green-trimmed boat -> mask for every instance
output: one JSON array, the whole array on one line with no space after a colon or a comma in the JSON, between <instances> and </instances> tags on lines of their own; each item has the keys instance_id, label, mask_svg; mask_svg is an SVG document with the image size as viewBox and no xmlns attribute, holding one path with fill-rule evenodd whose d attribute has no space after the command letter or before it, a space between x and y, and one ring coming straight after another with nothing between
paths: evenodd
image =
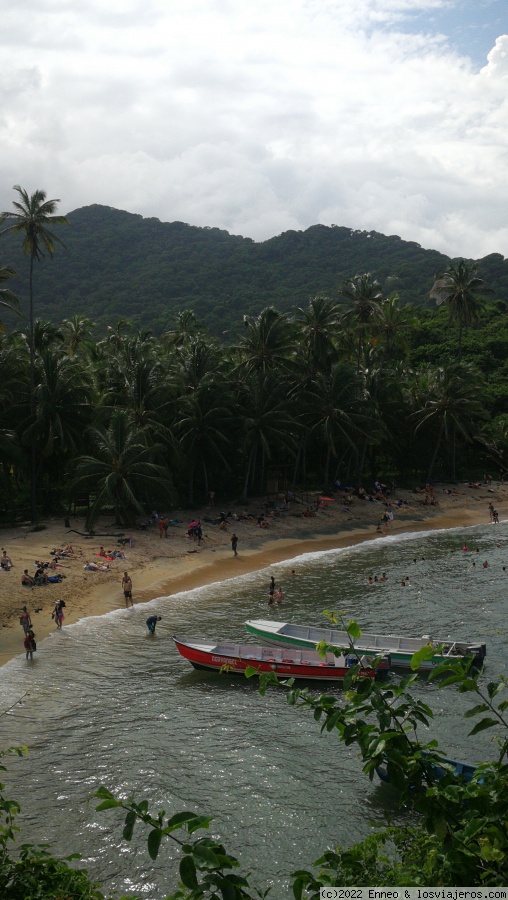
<instances>
[{"instance_id":1,"label":"green-trimmed boat","mask_svg":"<svg viewBox=\"0 0 508 900\"><path fill-rule=\"evenodd\" d=\"M468 656L473 656L477 665L482 665L486 654L486 644L479 642L470 643L463 641L447 639L437 640L424 635L420 638L377 634L364 632L353 643L356 651L374 656L379 655L389 655L392 667L410 668L413 655L424 647L432 645L437 650L433 657L420 663L420 670L430 670L445 661L455 661ZM347 632L335 629L276 622L268 620L250 620L245 623L247 631L261 640L264 645L313 648L322 641L333 647L347 648L351 645Z\"/></svg>"}]
</instances>

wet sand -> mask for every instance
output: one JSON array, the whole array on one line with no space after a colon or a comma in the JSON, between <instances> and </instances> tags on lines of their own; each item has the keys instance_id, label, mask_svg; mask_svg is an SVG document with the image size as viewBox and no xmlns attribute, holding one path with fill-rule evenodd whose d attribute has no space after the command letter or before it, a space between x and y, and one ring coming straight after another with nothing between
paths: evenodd
<instances>
[{"instance_id":1,"label":"wet sand","mask_svg":"<svg viewBox=\"0 0 508 900\"><path fill-rule=\"evenodd\" d=\"M375 530L385 509L381 503L355 500L347 510L339 495L313 518L302 517L302 506L291 504L289 510L272 519L267 529L257 527L257 514L262 511L262 502L251 501L249 508L254 517L246 521L232 520L225 532L210 521L218 511L208 508L170 513L182 523L169 527L167 539L160 537L157 525L131 532L114 528L108 518L96 524L96 534L92 539L76 533L84 530L83 519L70 519L71 531L59 520L46 520L44 530L33 532L30 526L0 530L1 549L5 548L15 567L8 572L0 571L0 666L23 651L23 633L18 620L23 606L30 612L37 641L43 640L55 627L50 615L57 600L64 599L66 604L64 626L87 616L100 615L125 605L121 581L125 570L133 578L133 603L139 603L247 573L304 553L340 548L382 536ZM407 505L393 509L394 521L385 533L397 534L433 529L489 524L488 504L492 501L502 520L508 515L508 485L494 483L477 489L463 485L453 486L454 493L447 494L448 485L436 486L437 507L423 505L424 496L399 489L389 501L403 500ZM57 570L66 576L61 584L28 588L21 586L21 576L25 568L33 575L36 560L52 560L51 550L66 547L70 542L78 558L61 560L65 567ZM126 560L111 561L109 572L84 571L85 561L100 562L99 547L121 550L121 536L132 539L132 547L125 547ZM202 519L203 541L200 547L185 534L191 519ZM238 535L238 556L234 557L231 547L231 535ZM235 515L241 515L243 507L226 506Z\"/></svg>"}]
</instances>

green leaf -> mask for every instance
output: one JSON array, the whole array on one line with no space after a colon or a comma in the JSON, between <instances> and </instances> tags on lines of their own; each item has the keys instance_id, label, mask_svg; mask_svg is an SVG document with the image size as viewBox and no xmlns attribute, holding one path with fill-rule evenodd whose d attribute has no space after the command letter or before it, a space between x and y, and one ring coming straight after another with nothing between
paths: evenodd
<instances>
[{"instance_id":1,"label":"green leaf","mask_svg":"<svg viewBox=\"0 0 508 900\"><path fill-rule=\"evenodd\" d=\"M187 826L190 832L190 826L193 825L195 826L193 830L200 827L208 827L212 819L208 817L199 816L194 813L187 811L182 811L172 816L172 817L168 820L164 829L165 833L168 834L172 831L180 827Z\"/></svg>"},{"instance_id":2,"label":"green leaf","mask_svg":"<svg viewBox=\"0 0 508 900\"><path fill-rule=\"evenodd\" d=\"M486 704L480 704L470 709L464 713L464 718L469 718L489 710L489 706Z\"/></svg>"},{"instance_id":3,"label":"green leaf","mask_svg":"<svg viewBox=\"0 0 508 900\"><path fill-rule=\"evenodd\" d=\"M192 847L192 854L199 862L203 862L213 866L217 866L219 861L216 854L208 847L202 843L196 842Z\"/></svg>"},{"instance_id":4,"label":"green leaf","mask_svg":"<svg viewBox=\"0 0 508 900\"><path fill-rule=\"evenodd\" d=\"M353 641L361 636L362 632L358 624L355 620L349 620L347 627L347 631L350 637Z\"/></svg>"},{"instance_id":5,"label":"green leaf","mask_svg":"<svg viewBox=\"0 0 508 900\"><path fill-rule=\"evenodd\" d=\"M322 659L325 657L329 646L327 642L323 640L316 644L316 650Z\"/></svg>"},{"instance_id":6,"label":"green leaf","mask_svg":"<svg viewBox=\"0 0 508 900\"><path fill-rule=\"evenodd\" d=\"M489 697L491 699L504 688L504 684L501 682L494 683L492 682L487 685Z\"/></svg>"},{"instance_id":7,"label":"green leaf","mask_svg":"<svg viewBox=\"0 0 508 900\"><path fill-rule=\"evenodd\" d=\"M430 660L434 657L436 650L432 643L427 644L429 645L425 645L412 656L410 665L412 670L415 671L419 669L422 663L422 662Z\"/></svg>"},{"instance_id":8,"label":"green leaf","mask_svg":"<svg viewBox=\"0 0 508 900\"><path fill-rule=\"evenodd\" d=\"M102 811L111 808L116 808L121 807L121 803L113 799L107 800L100 804L95 807L95 811Z\"/></svg>"},{"instance_id":9,"label":"green leaf","mask_svg":"<svg viewBox=\"0 0 508 900\"><path fill-rule=\"evenodd\" d=\"M223 900L235 900L238 896L236 888L233 884L229 881L227 876L223 877L218 884L220 890L222 894Z\"/></svg>"},{"instance_id":10,"label":"green leaf","mask_svg":"<svg viewBox=\"0 0 508 900\"><path fill-rule=\"evenodd\" d=\"M115 802L118 802L118 805L121 805L115 798L113 794L104 786L100 786L97 791L92 795L98 799L109 800L115 800Z\"/></svg>"},{"instance_id":11,"label":"green leaf","mask_svg":"<svg viewBox=\"0 0 508 900\"><path fill-rule=\"evenodd\" d=\"M497 720L490 718L485 718L475 725L473 729L469 732L469 736L472 736L484 730L499 724Z\"/></svg>"},{"instance_id":12,"label":"green leaf","mask_svg":"<svg viewBox=\"0 0 508 900\"><path fill-rule=\"evenodd\" d=\"M159 829L153 829L149 834L147 839L148 849L149 854L151 859L154 860L157 858L162 838L162 831Z\"/></svg>"},{"instance_id":13,"label":"green leaf","mask_svg":"<svg viewBox=\"0 0 508 900\"><path fill-rule=\"evenodd\" d=\"M179 871L181 880L184 886L192 890L196 890L198 887L198 883L195 864L191 856L184 856L180 862Z\"/></svg>"},{"instance_id":14,"label":"green leaf","mask_svg":"<svg viewBox=\"0 0 508 900\"><path fill-rule=\"evenodd\" d=\"M295 900L302 900L303 890L305 884L307 879L303 880L304 879L300 877L296 877L293 883L293 893ZM306 875L308 873L303 873Z\"/></svg>"},{"instance_id":15,"label":"green leaf","mask_svg":"<svg viewBox=\"0 0 508 900\"><path fill-rule=\"evenodd\" d=\"M125 821L125 825L123 831L123 835L124 839L129 841L131 840L136 820L136 813L130 810L127 814Z\"/></svg>"}]
</instances>

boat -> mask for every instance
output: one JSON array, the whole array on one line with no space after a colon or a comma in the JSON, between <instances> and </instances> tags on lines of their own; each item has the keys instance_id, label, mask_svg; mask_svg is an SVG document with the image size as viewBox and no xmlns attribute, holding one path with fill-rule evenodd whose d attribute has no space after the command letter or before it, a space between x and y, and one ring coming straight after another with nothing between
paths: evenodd
<instances>
[{"instance_id":1,"label":"boat","mask_svg":"<svg viewBox=\"0 0 508 900\"><path fill-rule=\"evenodd\" d=\"M436 652L432 658L422 661L419 670L430 670L445 661L454 662L472 654L478 666L482 664L486 654L486 645L480 642L470 643L464 641L445 639L436 641L429 636L409 637L362 632L361 636L353 641L355 650L360 653L372 656L389 654L392 667L411 668L412 655L426 646L436 647ZM330 646L345 649L352 644L347 632L335 629L285 623L261 620L248 620L245 624L246 630L267 645L288 647L313 648L319 643L324 642Z\"/></svg>"},{"instance_id":2,"label":"boat","mask_svg":"<svg viewBox=\"0 0 508 900\"><path fill-rule=\"evenodd\" d=\"M465 782L470 782L476 770L477 766L469 763L455 760L450 758L440 757L439 762L431 763L431 770L435 780L439 780L447 774L451 774L456 777L462 777ZM387 783L391 783L386 764L382 764L376 767L376 772L381 781ZM422 756L427 755L423 751Z\"/></svg>"},{"instance_id":3,"label":"boat","mask_svg":"<svg viewBox=\"0 0 508 900\"><path fill-rule=\"evenodd\" d=\"M218 642L208 641L185 640L174 637L176 647L181 656L189 661L194 668L215 671L223 670L237 674L244 674L248 666L256 669L258 673L273 673L280 677L301 679L324 682L331 681L342 681L354 665L362 666L358 673L363 677L374 678L386 676L389 669L389 660L383 660L379 669L370 665L370 661L351 653L344 655L336 656L329 650L324 658L315 650L295 648L293 649L269 647L225 641Z\"/></svg>"}]
</instances>

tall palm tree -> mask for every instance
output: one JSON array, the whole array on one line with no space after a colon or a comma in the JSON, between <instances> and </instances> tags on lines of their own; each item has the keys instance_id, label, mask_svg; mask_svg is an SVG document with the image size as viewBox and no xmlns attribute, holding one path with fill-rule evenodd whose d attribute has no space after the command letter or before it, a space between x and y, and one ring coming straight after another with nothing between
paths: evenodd
<instances>
[{"instance_id":1,"label":"tall palm tree","mask_svg":"<svg viewBox=\"0 0 508 900\"><path fill-rule=\"evenodd\" d=\"M174 429L186 461L186 469L188 473L188 499L191 506L194 502L194 476L198 467L202 470L204 497L208 496L209 487L208 476L210 466L213 462L224 471L230 469L226 456L229 445L228 427L232 418L231 404L225 391L220 384L209 385L205 382L187 396L180 398Z\"/></svg>"},{"instance_id":2,"label":"tall palm tree","mask_svg":"<svg viewBox=\"0 0 508 900\"><path fill-rule=\"evenodd\" d=\"M255 484L258 456L261 460L259 486L263 488L266 462L277 449L284 453L285 458L294 454L296 427L294 418L288 410L288 391L280 376L274 372L255 372L239 385L238 403L240 410L239 420L243 441L243 451L247 462L242 497L242 501L246 502L250 484Z\"/></svg>"},{"instance_id":3,"label":"tall palm tree","mask_svg":"<svg viewBox=\"0 0 508 900\"><path fill-rule=\"evenodd\" d=\"M359 442L365 435L366 418L363 391L363 379L350 363L342 363L334 364L330 373L318 373L309 395L313 398L312 407L313 431L326 452L323 474L324 486L330 482L330 464L332 460L338 461L348 451L354 460L358 460L360 455Z\"/></svg>"},{"instance_id":4,"label":"tall palm tree","mask_svg":"<svg viewBox=\"0 0 508 900\"><path fill-rule=\"evenodd\" d=\"M400 307L400 296L394 292L384 299L381 306L381 312L376 327L377 337L381 348L383 361L397 361L408 356L409 350L408 338L410 331L416 327L417 321L414 311L409 304Z\"/></svg>"},{"instance_id":5,"label":"tall palm tree","mask_svg":"<svg viewBox=\"0 0 508 900\"><path fill-rule=\"evenodd\" d=\"M430 438L434 440L434 449L427 473L427 481L431 480L435 465L443 442L448 452L452 481L456 476L456 445L457 437L467 443L472 441L480 429L480 425L488 416L480 398L483 381L481 375L471 367L455 363L451 365L428 370L425 390L427 398L423 406L415 411L414 418L416 424L415 433L428 433Z\"/></svg>"},{"instance_id":6,"label":"tall palm tree","mask_svg":"<svg viewBox=\"0 0 508 900\"><path fill-rule=\"evenodd\" d=\"M286 316L273 308L269 307L264 309L257 317L244 316L245 331L236 348L241 361L238 367L239 371L247 375L256 372L264 374L277 368L283 369L288 367L290 354L293 347L296 333L295 327Z\"/></svg>"},{"instance_id":7,"label":"tall palm tree","mask_svg":"<svg viewBox=\"0 0 508 900\"><path fill-rule=\"evenodd\" d=\"M307 308L297 307L295 319L299 326L306 349L309 372L312 378L318 370L329 371L331 367L335 353L334 337L337 330L341 309L339 303L323 295L319 295L310 300Z\"/></svg>"},{"instance_id":8,"label":"tall palm tree","mask_svg":"<svg viewBox=\"0 0 508 900\"><path fill-rule=\"evenodd\" d=\"M382 310L383 293L380 285L368 272L346 281L340 290L340 294L346 302L346 309L342 317L342 324L350 329L356 341L356 353L357 371L360 371L362 353L369 333L381 318Z\"/></svg>"},{"instance_id":9,"label":"tall palm tree","mask_svg":"<svg viewBox=\"0 0 508 900\"><path fill-rule=\"evenodd\" d=\"M70 358L64 349L47 348L37 358L37 375L35 419L30 429L35 435L41 466L43 458L70 453L75 454L79 449L85 427L88 425L91 410L92 390L91 379L88 370L74 358Z\"/></svg>"},{"instance_id":10,"label":"tall palm tree","mask_svg":"<svg viewBox=\"0 0 508 900\"><path fill-rule=\"evenodd\" d=\"M20 199L13 201L14 210L1 213L1 220L12 223L0 233L23 234L22 248L25 254L30 257L29 278L29 337L30 359L30 391L31 413L33 418L35 407L35 370L33 282L34 262L38 262L43 258L45 250L52 257L56 243L63 245L62 241L49 230L51 226L69 223L65 216L55 215L58 199L47 200L45 191L37 190L31 195L18 185L13 187ZM36 522L36 456L35 443L32 443L31 454L31 511L32 521Z\"/></svg>"},{"instance_id":11,"label":"tall palm tree","mask_svg":"<svg viewBox=\"0 0 508 900\"><path fill-rule=\"evenodd\" d=\"M446 271L438 275L430 292L430 297L436 300L436 305L446 304L448 308L449 322L457 324L459 328L458 341L458 359L460 362L462 350L462 336L463 328L467 328L472 324L477 321L485 305L484 295L492 292L485 285L484 281L478 274L478 268L476 263L470 263L464 260L460 260L456 265L451 264Z\"/></svg>"}]
</instances>

